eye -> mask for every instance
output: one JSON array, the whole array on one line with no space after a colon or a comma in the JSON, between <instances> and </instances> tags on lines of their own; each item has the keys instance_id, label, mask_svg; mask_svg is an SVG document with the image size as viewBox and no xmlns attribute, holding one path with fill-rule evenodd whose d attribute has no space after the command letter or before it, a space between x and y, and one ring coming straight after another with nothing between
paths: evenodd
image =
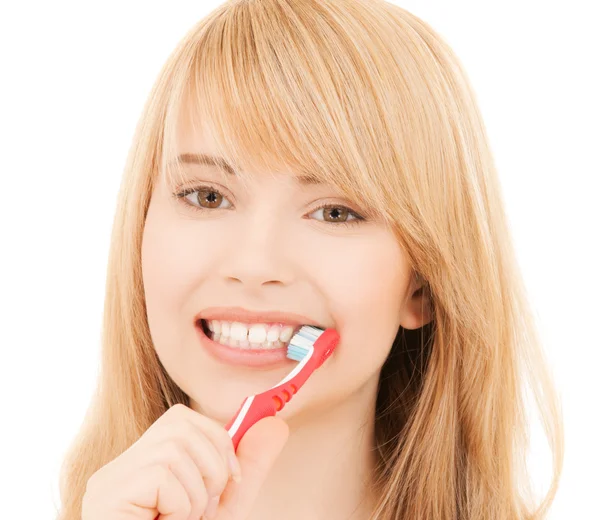
<instances>
[{"instance_id":1,"label":"eye","mask_svg":"<svg viewBox=\"0 0 600 520\"><path fill-rule=\"evenodd\" d=\"M313 212L311 215L322 215L323 218L318 218L316 219L328 223L339 224L347 224L345 225L357 224L361 221L365 221L365 218L345 206L337 205L324 205Z\"/></svg>"},{"instance_id":2,"label":"eye","mask_svg":"<svg viewBox=\"0 0 600 520\"><path fill-rule=\"evenodd\" d=\"M223 196L223 194L218 190L210 186L201 186L187 189L174 195L179 199L183 199L184 203L188 204L194 209L200 211L214 209L227 209L233 205ZM223 207L221 206L224 201L227 205Z\"/></svg>"}]
</instances>

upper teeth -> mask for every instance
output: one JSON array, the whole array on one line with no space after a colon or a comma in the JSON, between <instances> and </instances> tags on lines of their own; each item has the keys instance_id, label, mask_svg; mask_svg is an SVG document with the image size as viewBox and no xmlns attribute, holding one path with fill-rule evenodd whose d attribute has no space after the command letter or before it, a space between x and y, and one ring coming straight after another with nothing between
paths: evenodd
<instances>
[{"instance_id":1,"label":"upper teeth","mask_svg":"<svg viewBox=\"0 0 600 520\"><path fill-rule=\"evenodd\" d=\"M214 339L226 344L233 346L250 347L248 346L263 347L280 347L289 342L294 333L295 327L291 326L262 324L246 324L239 322L231 322L220 320L205 320L210 331L214 333Z\"/></svg>"}]
</instances>

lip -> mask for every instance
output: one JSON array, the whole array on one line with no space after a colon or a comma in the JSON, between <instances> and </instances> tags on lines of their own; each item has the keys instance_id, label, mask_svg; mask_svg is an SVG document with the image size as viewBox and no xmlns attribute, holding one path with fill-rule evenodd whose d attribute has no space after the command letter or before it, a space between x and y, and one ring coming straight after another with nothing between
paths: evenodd
<instances>
[{"instance_id":1,"label":"lip","mask_svg":"<svg viewBox=\"0 0 600 520\"><path fill-rule=\"evenodd\" d=\"M199 312L194 318L194 324L198 323L201 319L208 320L220 320L232 322L240 322L246 324L260 323L271 324L279 324L292 326L309 325L324 328L322 325L307 317L299 314L279 312L275 311L250 311L240 307L212 307Z\"/></svg>"},{"instance_id":2,"label":"lip","mask_svg":"<svg viewBox=\"0 0 600 520\"><path fill-rule=\"evenodd\" d=\"M273 369L294 365L297 363L287 357L287 346L282 348L267 350L260 350L238 349L230 347L214 341L205 334L200 319L194 325L201 344L210 355L218 361L226 364L256 368Z\"/></svg>"}]
</instances>

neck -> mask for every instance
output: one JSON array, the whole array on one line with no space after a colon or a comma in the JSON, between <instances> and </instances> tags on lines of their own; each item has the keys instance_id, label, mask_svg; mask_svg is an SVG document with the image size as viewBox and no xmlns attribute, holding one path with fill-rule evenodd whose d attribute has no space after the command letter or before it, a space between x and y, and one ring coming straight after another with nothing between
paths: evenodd
<instances>
[{"instance_id":1,"label":"neck","mask_svg":"<svg viewBox=\"0 0 600 520\"><path fill-rule=\"evenodd\" d=\"M287 443L271 470L261 489L248 520L267 520L285 518L289 520L310 518L316 520L367 520L374 507L374 499L371 486L375 457L373 446L374 416L378 378L375 377L342 403L316 416L296 418L289 420L290 435Z\"/></svg>"}]
</instances>

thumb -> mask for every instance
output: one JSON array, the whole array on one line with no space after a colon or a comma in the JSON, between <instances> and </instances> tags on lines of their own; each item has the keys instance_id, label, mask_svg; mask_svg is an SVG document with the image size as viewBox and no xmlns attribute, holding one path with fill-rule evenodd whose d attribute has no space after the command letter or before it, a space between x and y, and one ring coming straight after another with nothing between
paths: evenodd
<instances>
[{"instance_id":1,"label":"thumb","mask_svg":"<svg viewBox=\"0 0 600 520\"><path fill-rule=\"evenodd\" d=\"M237 483L231 480L221 497L217 518L221 520L243 520L248 517L259 491L271 468L288 440L289 432L289 427L283 420L277 417L267 417L254 424L245 434L238 445L237 454L241 469L242 481Z\"/></svg>"}]
</instances>

